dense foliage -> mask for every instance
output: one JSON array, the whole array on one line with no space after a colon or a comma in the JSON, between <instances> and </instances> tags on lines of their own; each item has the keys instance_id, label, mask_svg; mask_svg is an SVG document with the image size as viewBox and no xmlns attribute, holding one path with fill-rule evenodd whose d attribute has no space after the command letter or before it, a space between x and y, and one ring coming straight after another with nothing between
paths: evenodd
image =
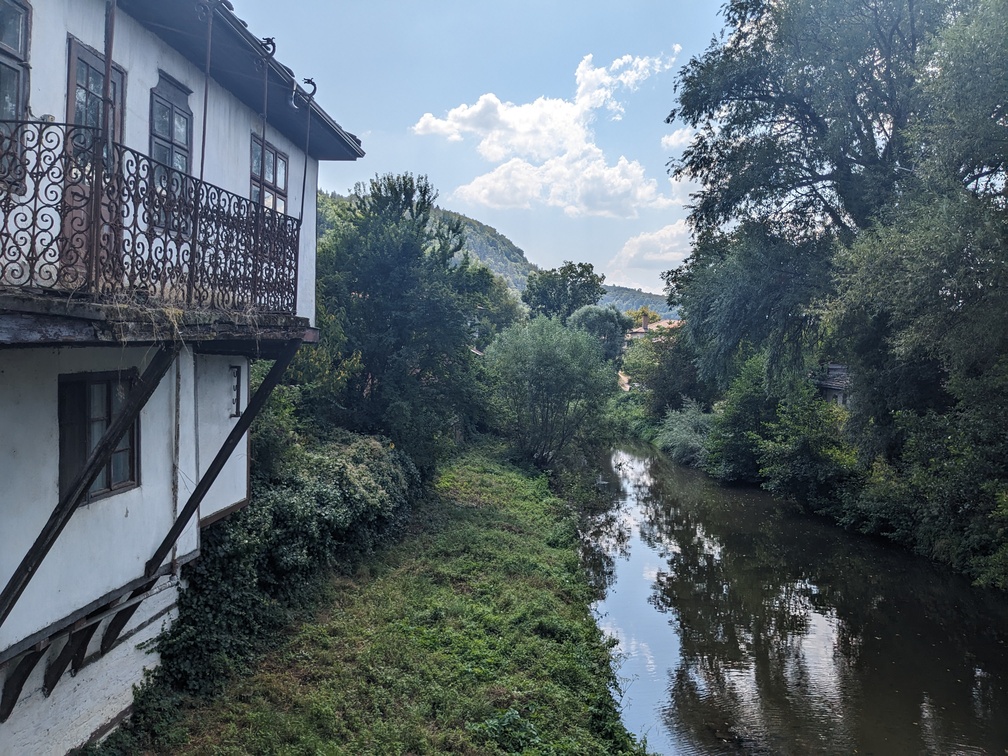
<instances>
[{"instance_id":1,"label":"dense foliage","mask_svg":"<svg viewBox=\"0 0 1008 756\"><path fill-rule=\"evenodd\" d=\"M575 263L567 261L559 268L545 271L539 270L530 273L525 289L522 293L522 301L528 305L533 315L558 318L564 322L575 311L584 306L597 304L604 293L604 275L596 274L591 263Z\"/></svg>"},{"instance_id":2,"label":"dense foliage","mask_svg":"<svg viewBox=\"0 0 1008 756\"><path fill-rule=\"evenodd\" d=\"M327 410L317 418L323 425L337 425L368 433L384 433L407 450L423 472L430 473L439 455L481 410L473 346L486 343L494 331L517 315L517 305L489 270L461 254L464 242L459 221L434 214L435 191L426 178L405 174L377 177L366 187L359 185L348 202L335 205L336 223L320 244L318 259L318 311L324 340L305 376L317 389L318 407Z\"/></svg>"},{"instance_id":3,"label":"dense foliage","mask_svg":"<svg viewBox=\"0 0 1008 756\"><path fill-rule=\"evenodd\" d=\"M599 421L604 403L616 388L616 374L611 364L607 363L598 340L584 330L564 327L557 319L538 317L528 322L514 325L499 336L487 350L486 355L494 400L494 419L507 435L522 458L539 466L550 466L575 438L586 433Z\"/></svg>"},{"instance_id":4,"label":"dense foliage","mask_svg":"<svg viewBox=\"0 0 1008 756\"><path fill-rule=\"evenodd\" d=\"M701 378L729 390L715 410L703 464L728 479L757 479L773 490L794 496L865 532L884 534L987 582L1008 586L1004 501L1008 490L1008 250L1008 3L1004 0L833 0L813 5L792 0L733 0L725 6L726 34L684 67L679 77L677 106L668 117L696 129L692 144L669 165L675 176L700 183L689 217L697 238L694 252L683 266L665 274L669 303L680 306ZM824 362L840 362L850 370L849 412L823 404L807 379ZM761 377L746 357L755 352L766 364Z\"/></svg>"},{"instance_id":5,"label":"dense foliage","mask_svg":"<svg viewBox=\"0 0 1008 756\"><path fill-rule=\"evenodd\" d=\"M586 305L573 312L567 322L568 327L583 330L595 337L601 346L604 357L610 361L615 361L621 354L624 348L626 335L632 326L632 320L630 316L619 311L613 306Z\"/></svg>"}]
</instances>

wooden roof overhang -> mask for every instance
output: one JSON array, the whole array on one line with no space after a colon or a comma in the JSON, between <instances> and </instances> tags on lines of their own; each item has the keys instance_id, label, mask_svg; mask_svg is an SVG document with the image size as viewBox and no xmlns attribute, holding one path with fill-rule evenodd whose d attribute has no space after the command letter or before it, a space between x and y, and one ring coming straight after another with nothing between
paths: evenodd
<instances>
[{"instance_id":1,"label":"wooden roof overhang","mask_svg":"<svg viewBox=\"0 0 1008 756\"><path fill-rule=\"evenodd\" d=\"M250 32L243 21L236 16L226 0L203 2L195 0L118 0L118 8L135 19L203 70L207 60L208 32L210 28L210 76L255 112L263 113L263 63L268 68L267 122L299 146L304 144L310 118L311 124L308 154L317 160L357 160L365 155L358 137L346 131L321 108L297 82L294 72L274 59L264 57L263 42ZM212 7L213 19L212 26L204 19L206 7ZM292 105L293 92L298 92L298 108Z\"/></svg>"}]
</instances>

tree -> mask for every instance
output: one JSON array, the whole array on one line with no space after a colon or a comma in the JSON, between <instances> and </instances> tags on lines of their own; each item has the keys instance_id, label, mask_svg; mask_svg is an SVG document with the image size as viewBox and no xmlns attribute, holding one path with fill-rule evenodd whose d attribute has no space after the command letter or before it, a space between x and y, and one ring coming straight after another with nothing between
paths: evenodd
<instances>
[{"instance_id":1,"label":"tree","mask_svg":"<svg viewBox=\"0 0 1008 756\"><path fill-rule=\"evenodd\" d=\"M537 317L528 322L513 325L498 336L485 353L492 382L497 417L507 431L519 454L534 464L544 467L552 463L578 434L585 432L600 415L606 398L616 390L616 373L604 358L597 340L585 331L566 328L556 319Z\"/></svg>"},{"instance_id":2,"label":"tree","mask_svg":"<svg viewBox=\"0 0 1008 756\"><path fill-rule=\"evenodd\" d=\"M606 360L615 361L622 352L625 344L626 336L632 325L632 321L629 316L620 312L613 306L602 307L595 305L585 305L572 313L567 322L568 327L584 330L596 338L599 342Z\"/></svg>"},{"instance_id":3,"label":"tree","mask_svg":"<svg viewBox=\"0 0 1008 756\"><path fill-rule=\"evenodd\" d=\"M458 221L432 221L436 193L425 176L387 174L371 180L367 187L358 184L348 202L334 206L340 218L320 247L318 263L319 322L334 339L322 345L324 375L321 380L333 391L321 423L337 423L359 431L385 433L408 451L421 469L429 471L455 428L478 405L471 326L474 314L492 296L493 276L485 267L473 265L466 255L455 261L463 242ZM336 374L340 381L326 380Z\"/></svg>"},{"instance_id":4,"label":"tree","mask_svg":"<svg viewBox=\"0 0 1008 756\"><path fill-rule=\"evenodd\" d=\"M522 294L522 300L530 307L532 314L559 318L564 322L576 310L583 306L597 304L605 292L603 285L605 275L595 274L591 263L575 263L566 261L560 268L546 271L532 271L529 275L526 287Z\"/></svg>"},{"instance_id":5,"label":"tree","mask_svg":"<svg viewBox=\"0 0 1008 756\"><path fill-rule=\"evenodd\" d=\"M680 120L697 132L687 150L668 166L675 177L699 182L689 219L698 240L693 254L682 268L665 274L670 305L681 304L687 324L704 357L703 374L725 381L739 346L748 339L755 348L769 347L771 371L800 368L803 349L821 336L820 302L832 294L832 266L836 248L884 217L892 202L912 184L919 157L913 130L928 109L918 84L931 62L928 50L936 35L966 4L951 0L830 0L813 4L792 0L732 0L725 6L727 33L682 69L677 83L678 101L667 121Z\"/></svg>"},{"instance_id":6,"label":"tree","mask_svg":"<svg viewBox=\"0 0 1008 756\"><path fill-rule=\"evenodd\" d=\"M644 316L647 316L649 323L653 323L658 322L661 318L660 314L646 305L641 305L639 308L627 310L625 314L632 318L634 327L642 327Z\"/></svg>"}]
</instances>

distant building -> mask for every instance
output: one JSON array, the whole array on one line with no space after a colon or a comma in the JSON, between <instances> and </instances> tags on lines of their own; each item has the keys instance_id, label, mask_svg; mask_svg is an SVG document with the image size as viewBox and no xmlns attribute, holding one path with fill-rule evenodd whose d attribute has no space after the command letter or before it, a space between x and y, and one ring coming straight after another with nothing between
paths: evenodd
<instances>
[{"instance_id":1,"label":"distant building","mask_svg":"<svg viewBox=\"0 0 1008 756\"><path fill-rule=\"evenodd\" d=\"M815 378L815 384L821 397L828 402L846 407L848 402L850 389L850 379L847 366L835 363L829 363L823 367L821 371Z\"/></svg>"},{"instance_id":2,"label":"distant building","mask_svg":"<svg viewBox=\"0 0 1008 756\"><path fill-rule=\"evenodd\" d=\"M642 321L642 326L634 328L628 332L627 337L628 341L636 340L644 337L650 334L653 336L662 330L669 330L677 328L682 325L682 320L660 320L650 324L648 315L644 314Z\"/></svg>"},{"instance_id":3,"label":"distant building","mask_svg":"<svg viewBox=\"0 0 1008 756\"><path fill-rule=\"evenodd\" d=\"M313 340L317 176L319 160L356 160L362 147L312 100L314 89L273 58L274 44L253 35L224 0L0 0L0 754L64 753L113 727L132 702L132 687L158 659L142 648L176 616L181 565L199 556L201 528L247 503L249 495L248 427L301 342ZM250 396L249 361L257 356L276 360L276 368Z\"/></svg>"}]
</instances>

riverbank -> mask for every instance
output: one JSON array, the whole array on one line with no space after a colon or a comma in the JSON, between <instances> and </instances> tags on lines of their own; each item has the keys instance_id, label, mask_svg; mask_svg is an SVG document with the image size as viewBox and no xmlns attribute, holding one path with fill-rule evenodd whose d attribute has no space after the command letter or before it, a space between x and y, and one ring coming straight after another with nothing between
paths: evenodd
<instances>
[{"instance_id":1,"label":"riverbank","mask_svg":"<svg viewBox=\"0 0 1008 756\"><path fill-rule=\"evenodd\" d=\"M329 578L312 618L295 628L246 675L231 681L216 699L189 711L171 733L171 753L221 753L310 752L341 753L412 752L505 753L527 749L584 754L644 753L623 728L609 688L613 683L608 644L597 629L589 609L593 596L577 556L575 512L549 492L545 477L530 478L484 451L471 451L443 467L431 496L416 507L404 538L364 559L353 575Z\"/></svg>"}]
</instances>

